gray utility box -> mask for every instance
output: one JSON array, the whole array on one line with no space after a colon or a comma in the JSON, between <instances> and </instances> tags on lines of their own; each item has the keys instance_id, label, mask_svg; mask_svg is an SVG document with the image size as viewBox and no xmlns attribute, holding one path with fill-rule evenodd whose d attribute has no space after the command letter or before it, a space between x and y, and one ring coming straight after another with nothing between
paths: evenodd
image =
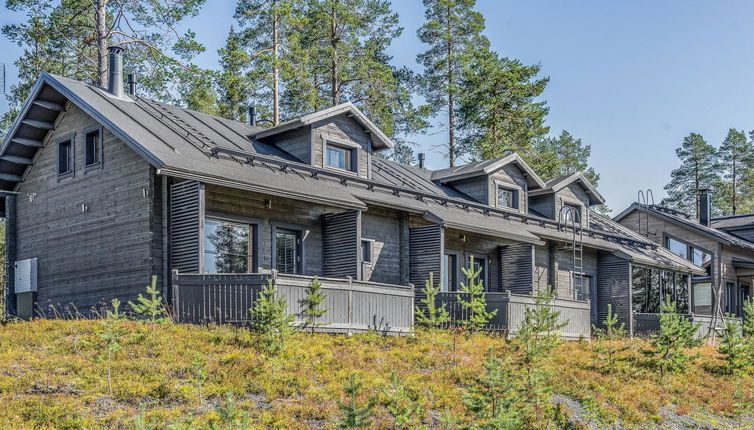
<instances>
[{"instance_id":1,"label":"gray utility box","mask_svg":"<svg viewBox=\"0 0 754 430\"><path fill-rule=\"evenodd\" d=\"M19 260L14 263L14 282L16 299L17 317L27 320L33 317L34 296L37 291L37 258L31 259Z\"/></svg>"},{"instance_id":2,"label":"gray utility box","mask_svg":"<svg viewBox=\"0 0 754 430\"><path fill-rule=\"evenodd\" d=\"M38 262L36 257L31 259L19 260L14 263L15 273L14 283L15 287L15 294L34 292L37 292L37 266Z\"/></svg>"}]
</instances>

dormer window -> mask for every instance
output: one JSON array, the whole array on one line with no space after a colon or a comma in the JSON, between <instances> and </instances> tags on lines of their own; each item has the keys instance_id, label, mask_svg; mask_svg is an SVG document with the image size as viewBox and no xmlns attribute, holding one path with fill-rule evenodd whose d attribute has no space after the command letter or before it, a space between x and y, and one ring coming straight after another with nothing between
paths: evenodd
<instances>
[{"instance_id":1,"label":"dormer window","mask_svg":"<svg viewBox=\"0 0 754 430\"><path fill-rule=\"evenodd\" d=\"M496 203L497 207L516 209L518 208L518 191L513 189L498 185L496 195Z\"/></svg>"},{"instance_id":2,"label":"dormer window","mask_svg":"<svg viewBox=\"0 0 754 430\"><path fill-rule=\"evenodd\" d=\"M580 206L569 204L565 204L564 207L569 208L565 210L565 217L566 221L574 221L578 224L581 220L581 210Z\"/></svg>"},{"instance_id":3,"label":"dormer window","mask_svg":"<svg viewBox=\"0 0 754 430\"><path fill-rule=\"evenodd\" d=\"M325 140L324 161L324 166L330 168L354 172L357 172L357 155L358 147L357 145L339 141L335 142L329 139Z\"/></svg>"}]
</instances>

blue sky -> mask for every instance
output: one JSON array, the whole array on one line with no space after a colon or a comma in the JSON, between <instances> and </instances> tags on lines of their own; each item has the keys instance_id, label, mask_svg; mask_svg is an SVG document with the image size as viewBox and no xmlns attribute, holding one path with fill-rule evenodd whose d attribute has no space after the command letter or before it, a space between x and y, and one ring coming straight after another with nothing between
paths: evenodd
<instances>
[{"instance_id":1,"label":"blue sky","mask_svg":"<svg viewBox=\"0 0 754 430\"><path fill-rule=\"evenodd\" d=\"M754 1L663 1L637 0L617 2L575 0L566 2L561 0L478 0L478 8L487 19L486 33L494 49L503 55L518 58L527 63L541 63L543 74L550 77L550 83L543 96L551 109L547 122L555 135L565 129L592 146L592 164L602 175L599 187L612 209L619 211L635 200L638 189L652 189L658 202L664 194L662 187L668 182L671 169L679 165L673 151L690 131L699 132L717 147L730 127L748 130L754 129L754 56L751 51L754 44ZM217 67L217 49L224 43L226 23L231 23L235 1L209 0L200 16L187 22L185 27L195 31L208 50L196 60L203 67ZM404 32L391 49L395 65L407 65L418 70L414 56L424 48L415 35L424 18L421 0L393 0L393 7L399 13ZM445 143L445 136L438 127L427 135L415 138L428 156L428 167L433 168L446 167L446 162L435 146ZM12 82L16 73L11 64L21 50L0 39L0 62L8 63L8 75ZM2 9L0 24L7 24L24 18Z\"/></svg>"}]
</instances>

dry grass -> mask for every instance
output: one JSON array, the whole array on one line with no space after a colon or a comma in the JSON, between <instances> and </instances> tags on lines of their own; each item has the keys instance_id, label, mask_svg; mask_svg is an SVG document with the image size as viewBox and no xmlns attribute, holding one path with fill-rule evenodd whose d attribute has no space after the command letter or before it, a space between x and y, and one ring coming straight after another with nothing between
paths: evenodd
<instances>
[{"instance_id":1,"label":"dry grass","mask_svg":"<svg viewBox=\"0 0 754 430\"><path fill-rule=\"evenodd\" d=\"M375 428L394 428L384 405L393 372L398 374L423 405L423 422L433 429L439 416L449 411L463 423L472 422L460 400L465 388L480 374L489 347L502 356L511 350L507 342L500 337L481 335L455 337L447 332L418 333L415 337L384 337L374 334L352 336L296 334L277 357L269 357L255 349L254 334L242 329L183 325L162 325L153 334L148 325L131 321L122 322L126 334L113 364L113 396L108 395L106 362L96 362L98 321L41 320L0 326L0 428L134 428L134 417L141 417L159 429L172 425L197 428L219 423L220 417L215 408L231 392L256 428L334 428L339 416L337 401L342 399L342 383L354 371L365 382L366 394L377 397ZM639 350L647 347L642 341L625 342L631 345L624 362L613 373L597 369L590 343L574 342L561 345L551 363L556 374L552 383L554 391L580 401L602 422L620 421L630 426L659 420L660 407L676 405L681 414L703 409L723 416L736 416L754 404L754 376L734 378L719 371L720 362L712 347L699 348L700 356L685 373L660 378Z\"/></svg>"}]
</instances>

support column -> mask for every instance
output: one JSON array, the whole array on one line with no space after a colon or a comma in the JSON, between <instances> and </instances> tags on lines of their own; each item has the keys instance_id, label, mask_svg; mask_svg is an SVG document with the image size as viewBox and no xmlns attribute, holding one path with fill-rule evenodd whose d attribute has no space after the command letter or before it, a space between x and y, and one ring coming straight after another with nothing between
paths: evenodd
<instances>
[{"instance_id":1,"label":"support column","mask_svg":"<svg viewBox=\"0 0 754 430\"><path fill-rule=\"evenodd\" d=\"M17 231L16 200L17 198L15 194L5 194L5 216L6 224L5 241L6 245L5 260L6 269L5 286L5 308L3 311L8 315L15 315L16 308L15 287L14 283L15 275L15 271L14 264L17 257Z\"/></svg>"},{"instance_id":2,"label":"support column","mask_svg":"<svg viewBox=\"0 0 754 430\"><path fill-rule=\"evenodd\" d=\"M400 212L399 217L399 243L400 285L408 285L410 281L409 279L410 275L410 257L409 234L409 217L407 212Z\"/></svg>"}]
</instances>

